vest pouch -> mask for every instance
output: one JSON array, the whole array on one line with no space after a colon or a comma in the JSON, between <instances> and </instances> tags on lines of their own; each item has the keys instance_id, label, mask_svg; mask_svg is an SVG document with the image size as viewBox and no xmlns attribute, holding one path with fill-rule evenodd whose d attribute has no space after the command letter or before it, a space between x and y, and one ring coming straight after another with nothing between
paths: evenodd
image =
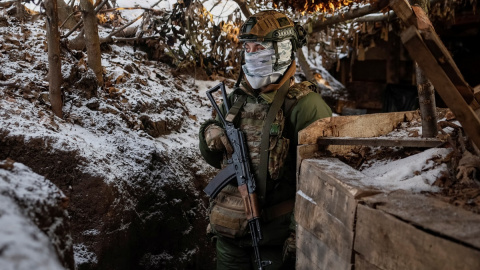
<instances>
[{"instance_id":1,"label":"vest pouch","mask_svg":"<svg viewBox=\"0 0 480 270\"><path fill-rule=\"evenodd\" d=\"M216 233L223 236L231 238L238 238L246 235L248 228L248 222L245 213L245 209L242 197L236 186L231 185L227 185L217 196L211 203L209 217L212 230Z\"/></svg>"},{"instance_id":2,"label":"vest pouch","mask_svg":"<svg viewBox=\"0 0 480 270\"><path fill-rule=\"evenodd\" d=\"M289 139L282 137L279 138L270 142L270 149L268 167L269 173L272 180L277 180L279 177L281 168L283 168L288 153L289 145ZM271 145L273 141L274 145Z\"/></svg>"}]
</instances>

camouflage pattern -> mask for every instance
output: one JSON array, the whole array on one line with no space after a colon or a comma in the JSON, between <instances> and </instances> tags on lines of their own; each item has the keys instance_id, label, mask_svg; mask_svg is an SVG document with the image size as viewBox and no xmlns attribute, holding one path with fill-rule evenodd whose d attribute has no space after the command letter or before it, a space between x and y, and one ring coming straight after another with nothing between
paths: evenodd
<instances>
[{"instance_id":1,"label":"camouflage pattern","mask_svg":"<svg viewBox=\"0 0 480 270\"><path fill-rule=\"evenodd\" d=\"M240 119L240 127L245 134L248 146L252 165L255 175L259 175L260 151L261 134L264 123L270 104L246 103L241 112ZM282 110L279 110L271 126L270 132L269 153L269 162L268 167L269 175L271 180L277 180L279 176L280 168L282 168L288 151L289 140L281 136L285 125L285 118Z\"/></svg>"},{"instance_id":2,"label":"camouflage pattern","mask_svg":"<svg viewBox=\"0 0 480 270\"><path fill-rule=\"evenodd\" d=\"M294 84L294 85L290 87L289 91L287 94L287 98L292 99L296 99L298 100L305 96L309 93L313 91L312 90L316 88L316 87L313 83L306 81L303 82Z\"/></svg>"},{"instance_id":3,"label":"camouflage pattern","mask_svg":"<svg viewBox=\"0 0 480 270\"><path fill-rule=\"evenodd\" d=\"M231 185L227 185L217 196L211 203L210 208L210 225L213 232L230 238L238 238L246 235L248 223L246 218L243 200L236 186Z\"/></svg>"}]
</instances>

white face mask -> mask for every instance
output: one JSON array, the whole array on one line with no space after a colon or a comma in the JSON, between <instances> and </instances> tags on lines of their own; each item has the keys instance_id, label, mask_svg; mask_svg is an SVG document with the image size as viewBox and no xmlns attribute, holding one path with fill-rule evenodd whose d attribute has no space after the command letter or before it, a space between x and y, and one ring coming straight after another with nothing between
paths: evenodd
<instances>
[{"instance_id":1,"label":"white face mask","mask_svg":"<svg viewBox=\"0 0 480 270\"><path fill-rule=\"evenodd\" d=\"M288 68L288 65L274 72L274 66L276 58L275 51L271 42L256 43L262 45L265 49L250 53L245 52L245 63L242 68L249 83L254 89L258 89L269 84L274 83L281 77ZM281 50L281 48L285 48L285 44L290 44L292 44L287 39L287 43L283 41L278 43L283 46L278 46L279 49L280 61L285 60L290 61L291 47L289 52L286 50ZM284 55L288 55L286 59L282 59Z\"/></svg>"}]
</instances>

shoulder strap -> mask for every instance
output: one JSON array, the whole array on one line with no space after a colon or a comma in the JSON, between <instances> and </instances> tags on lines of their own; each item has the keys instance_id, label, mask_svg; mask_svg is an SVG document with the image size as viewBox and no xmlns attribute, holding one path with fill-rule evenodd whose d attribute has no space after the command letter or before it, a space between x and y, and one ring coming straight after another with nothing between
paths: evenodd
<instances>
[{"instance_id":1,"label":"shoulder strap","mask_svg":"<svg viewBox=\"0 0 480 270\"><path fill-rule=\"evenodd\" d=\"M233 105L230 109L226 117L225 118L226 121L231 122L233 123L238 113L243 106L247 98L247 96L245 95L240 95Z\"/></svg>"},{"instance_id":2,"label":"shoulder strap","mask_svg":"<svg viewBox=\"0 0 480 270\"><path fill-rule=\"evenodd\" d=\"M290 80L287 80L280 88L276 94L265 119L263 128L260 146L260 153L259 172L257 184L258 184L257 189L258 190L257 195L261 203L263 203L265 199L266 187L268 171L268 155L270 132L271 124L272 124L278 112L282 105L287 93L289 88Z\"/></svg>"}]
</instances>

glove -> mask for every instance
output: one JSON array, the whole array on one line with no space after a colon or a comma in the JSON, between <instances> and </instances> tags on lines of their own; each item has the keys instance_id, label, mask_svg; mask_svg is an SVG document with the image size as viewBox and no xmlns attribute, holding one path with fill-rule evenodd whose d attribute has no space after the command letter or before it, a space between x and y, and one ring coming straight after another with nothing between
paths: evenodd
<instances>
[{"instance_id":1,"label":"glove","mask_svg":"<svg viewBox=\"0 0 480 270\"><path fill-rule=\"evenodd\" d=\"M295 232L291 232L290 236L285 240L283 248L283 262L290 262L295 261L296 257L296 237Z\"/></svg>"},{"instance_id":2,"label":"glove","mask_svg":"<svg viewBox=\"0 0 480 270\"><path fill-rule=\"evenodd\" d=\"M211 124L205 129L204 134L205 140L209 149L212 151L221 151L226 150L229 154L233 152L233 149L230 144L225 134L224 129L214 124Z\"/></svg>"}]
</instances>

